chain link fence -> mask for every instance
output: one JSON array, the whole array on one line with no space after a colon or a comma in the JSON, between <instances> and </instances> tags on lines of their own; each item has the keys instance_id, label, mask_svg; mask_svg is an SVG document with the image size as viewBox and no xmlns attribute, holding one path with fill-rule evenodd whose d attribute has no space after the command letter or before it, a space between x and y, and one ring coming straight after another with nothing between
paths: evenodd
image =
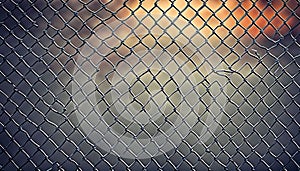
<instances>
[{"instance_id":1,"label":"chain link fence","mask_svg":"<svg viewBox=\"0 0 300 171\"><path fill-rule=\"evenodd\" d=\"M300 7L300 3L296 0L269 1L265 0L236 0L228 1L210 0L202 1L190 0L169 1L165 0L155 1L63 0L0 0L0 108L0 168L4 170L32 170L36 168L42 170L233 170L299 170L300 155L299 150L299 101Z\"/></svg>"}]
</instances>

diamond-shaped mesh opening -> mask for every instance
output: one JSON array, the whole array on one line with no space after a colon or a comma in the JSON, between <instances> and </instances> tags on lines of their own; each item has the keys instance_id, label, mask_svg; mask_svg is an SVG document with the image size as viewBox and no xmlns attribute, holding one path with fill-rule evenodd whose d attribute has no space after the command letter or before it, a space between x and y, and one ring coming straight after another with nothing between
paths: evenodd
<instances>
[{"instance_id":1,"label":"diamond-shaped mesh opening","mask_svg":"<svg viewBox=\"0 0 300 171\"><path fill-rule=\"evenodd\" d=\"M242 0L223 1L217 0L138 1L80 0L42 0L29 1L5 0L0 2L0 103L1 107L0 120L0 168L4 170L62 169L69 170L81 169L116 170L226 170L299 170L299 79L300 30L299 21L300 13L299 2L295 0Z\"/></svg>"}]
</instances>

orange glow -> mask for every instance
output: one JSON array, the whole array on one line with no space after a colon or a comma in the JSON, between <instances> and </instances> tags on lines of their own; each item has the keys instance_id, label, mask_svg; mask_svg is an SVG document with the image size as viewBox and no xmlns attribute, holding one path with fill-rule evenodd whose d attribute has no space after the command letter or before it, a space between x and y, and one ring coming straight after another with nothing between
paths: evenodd
<instances>
[{"instance_id":1,"label":"orange glow","mask_svg":"<svg viewBox=\"0 0 300 171\"><path fill-rule=\"evenodd\" d=\"M125 20L132 15L142 15L149 14L162 15L164 14L171 17L180 17L187 20L190 20L193 25L198 28L201 33L205 35L211 32L221 35L228 35L230 30L237 37L239 37L245 33L250 35L253 39L262 33L270 37L277 33L285 36L292 29L293 29L292 33L300 30L300 26L296 26L299 22L300 9L297 8L298 0L274 0L270 2L266 0L209 0L205 1L197 0L191 0L188 2L185 0L147 0L143 1L135 0L101 0L97 1L85 0L53 0L52 5L56 6L55 3L66 3L68 7L75 11L78 11L81 19L86 21L89 26L93 28L100 24L102 19L114 18L111 13L117 16L117 18ZM91 11L94 11L99 18L91 17ZM224 27L223 32L218 32L216 28ZM89 10L81 10L85 6ZM70 23L74 28L77 24ZM59 9L61 5L57 5L57 9ZM64 19L67 15L63 15ZM72 17L72 15L67 16Z\"/></svg>"},{"instance_id":2,"label":"orange glow","mask_svg":"<svg viewBox=\"0 0 300 171\"><path fill-rule=\"evenodd\" d=\"M161 15L164 14L174 17L180 16L188 20L191 20L191 23L199 29L201 33L206 35L208 32L206 28L213 30L218 34L223 35L229 34L229 30L237 34L237 38L245 32L255 39L261 32L271 37L277 32L283 35L288 33L291 27L295 26L295 23L299 22L295 16L290 17L292 13L285 5L283 1L272 1L271 5L267 1L261 0L232 0L224 2L220 0L209 0L205 2L197 0L191 0L189 3L184 0L177 0L172 2L168 0L148 0L140 3L138 0L130 0L125 3L125 7L121 8L118 12L117 16L121 19L126 19L131 14L135 14L139 15L148 13ZM218 32L217 27L223 27L227 28L227 31ZM241 31L237 25L241 26L245 30ZM233 29L239 29L236 31Z\"/></svg>"},{"instance_id":3,"label":"orange glow","mask_svg":"<svg viewBox=\"0 0 300 171\"><path fill-rule=\"evenodd\" d=\"M188 2L185 0L176 0L172 1L168 0L147 0L143 1L135 0L101 0L97 1L83 0L63 0L70 8L79 12L79 16L89 24L93 28L98 25L101 21L90 17L91 11L97 11L97 15L104 19L107 19L111 17L110 13L114 13L118 18L124 20L133 15L144 15L149 14L162 15L164 14L174 18L179 16L180 17L191 22L202 34L206 35L211 32L221 35L228 35L230 30L237 37L239 37L245 33L250 35L253 39L262 33L270 37L277 33L284 35L288 33L293 27L297 27L299 20L296 16L297 14L299 17L300 9L297 8L298 0L274 0L270 2L266 0L207 0L206 2L199 0L191 0ZM85 2L89 11L81 10L84 6ZM225 27L221 33L216 30L221 27ZM294 30L299 31L300 25L298 28L294 28ZM59 2L58 0L53 2Z\"/></svg>"}]
</instances>

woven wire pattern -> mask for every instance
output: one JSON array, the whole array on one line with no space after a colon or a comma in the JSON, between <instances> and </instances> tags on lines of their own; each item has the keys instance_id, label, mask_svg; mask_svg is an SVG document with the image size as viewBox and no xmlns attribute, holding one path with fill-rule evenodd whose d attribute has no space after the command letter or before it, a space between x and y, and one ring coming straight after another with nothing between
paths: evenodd
<instances>
[{"instance_id":1,"label":"woven wire pattern","mask_svg":"<svg viewBox=\"0 0 300 171\"><path fill-rule=\"evenodd\" d=\"M0 167L4 170L24 169L59 170L89 169L106 170L239 170L299 170L300 155L299 150L299 93L300 15L299 0L268 1L264 0L224 1L215 0L201 1L190 0L168 1L141 1L133 0L127 1L49 0L45 1L37 0L1 0L0 5L0 107ZM148 138L151 139L155 147L148 148L147 144L135 143ZM154 137L162 136L162 144L156 143ZM157 117L165 111L170 111L162 117ZM123 141L121 137L128 138L133 141ZM147 112L151 107L156 113ZM187 120L190 115L193 121Z\"/></svg>"}]
</instances>

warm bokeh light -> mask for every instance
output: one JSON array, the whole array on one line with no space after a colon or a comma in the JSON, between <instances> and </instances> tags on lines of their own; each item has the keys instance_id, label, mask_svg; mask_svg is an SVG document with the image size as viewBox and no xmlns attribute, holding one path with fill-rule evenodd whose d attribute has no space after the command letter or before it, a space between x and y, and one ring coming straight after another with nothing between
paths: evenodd
<instances>
[{"instance_id":1,"label":"warm bokeh light","mask_svg":"<svg viewBox=\"0 0 300 171\"><path fill-rule=\"evenodd\" d=\"M153 14L164 14L171 17L179 17L190 21L195 27L199 28L201 33L208 37L214 32L223 37L231 33L235 36L239 37L244 34L249 34L252 38L256 38L260 33L264 34L270 38L276 38L275 34L286 35L292 29L292 33L300 29L298 25L300 10L297 8L298 0L275 0L271 1L263 0L230 0L226 1L218 0L208 0L208 1L192 0L188 1L184 0L169 1L171 0L149 0L141 2L137 0L119 0L115 1L109 0L92 1L88 0L72 0L66 1L64 0L68 7L76 12L82 21L86 22L91 28L95 28L105 20L117 19L116 18L125 20L132 15ZM61 17L67 20L72 19L72 13L68 13L67 11L60 10ZM54 0L52 4L54 8L60 9L61 5L64 1ZM70 25L75 28L80 27L77 22L71 20ZM87 9L83 10L82 11L83 7Z\"/></svg>"},{"instance_id":2,"label":"warm bokeh light","mask_svg":"<svg viewBox=\"0 0 300 171\"><path fill-rule=\"evenodd\" d=\"M105 0L94 1L88 0L54 0L50 5L57 10L59 15L53 17L51 25L55 28L60 30L62 36L58 35L54 38L57 44L64 49L68 56L76 53L76 48L80 48L84 42L94 31L103 26L104 23L108 25L116 20L123 20L125 22L131 18L141 19L141 23L148 26L152 23L146 23L140 16L147 16L156 22L160 21L158 16L166 15L175 24L178 22L174 20L183 20L187 21L202 34L215 49L218 54L224 57L229 66L235 62L236 71L246 63L251 63L251 65L255 65L257 61L245 53L245 47L250 47L255 39L264 45L266 40L277 40L289 34L294 36L299 34L300 29L299 20L300 8L297 8L297 0L276 0L271 1L263 0L229 0L231 1L213 0L204 1L196 0L178 0L174 1L168 0L149 0L145 1L131 0L117 0L119 1ZM73 46L66 45L64 40L70 40ZM246 72L241 73L250 73L250 67ZM65 4L68 8L62 8ZM236 53L228 53L233 50ZM64 21L68 21L67 25ZM235 42L239 42L237 46Z\"/></svg>"},{"instance_id":3,"label":"warm bokeh light","mask_svg":"<svg viewBox=\"0 0 300 171\"><path fill-rule=\"evenodd\" d=\"M119 18L126 18L131 14L144 14L148 13L153 14L160 14L164 13L172 17L181 16L186 19L191 20L192 24L199 28L206 35L210 35L210 30L214 30L220 27L224 27L229 30L233 30L238 27L242 27L242 30L236 32L239 34L244 34L241 32L248 32L254 39L261 31L271 37L277 32L283 35L287 33L291 28L295 27L299 19L295 16L291 10L293 8L293 4L297 4L297 1L294 2L290 1L286 4L282 1L273 1L269 3L263 0L262 1L252 0L237 1L233 0L231 1L211 0L206 2L195 0L188 2L184 0L179 0L172 2L168 0L163 0L159 1L151 0L145 1L141 3L136 0L130 0L125 3L124 9L119 6L120 9L117 13ZM204 27L207 23L210 29ZM224 32L215 31L218 33L223 34ZM116 10L116 8L111 8L112 10Z\"/></svg>"},{"instance_id":4,"label":"warm bokeh light","mask_svg":"<svg viewBox=\"0 0 300 171\"><path fill-rule=\"evenodd\" d=\"M159 14L164 13L167 15L174 17L181 16L186 19L191 21L193 25L197 27L206 35L211 35L211 30L215 30L216 33L221 34L228 34L223 31L218 30L219 27L223 27L227 29L227 32L237 30L238 35L246 32L255 38L261 31L271 38L277 32L283 35L289 32L290 29L296 26L298 19L291 10L293 4L297 4L297 1L294 2L290 1L286 5L284 1L273 1L269 3L264 0L259 1L255 0L246 0L242 1L238 0L225 1L217 0L210 0L206 2L195 0L188 2L184 0L179 0L172 2L168 0L163 0L159 1L151 0L141 3L135 0L130 0L126 4L128 12L126 14L125 10L121 10L119 15L121 18L125 18L132 13L132 9L134 14L144 14L148 13L153 14ZM238 27L242 27L242 29L238 29Z\"/></svg>"}]
</instances>

